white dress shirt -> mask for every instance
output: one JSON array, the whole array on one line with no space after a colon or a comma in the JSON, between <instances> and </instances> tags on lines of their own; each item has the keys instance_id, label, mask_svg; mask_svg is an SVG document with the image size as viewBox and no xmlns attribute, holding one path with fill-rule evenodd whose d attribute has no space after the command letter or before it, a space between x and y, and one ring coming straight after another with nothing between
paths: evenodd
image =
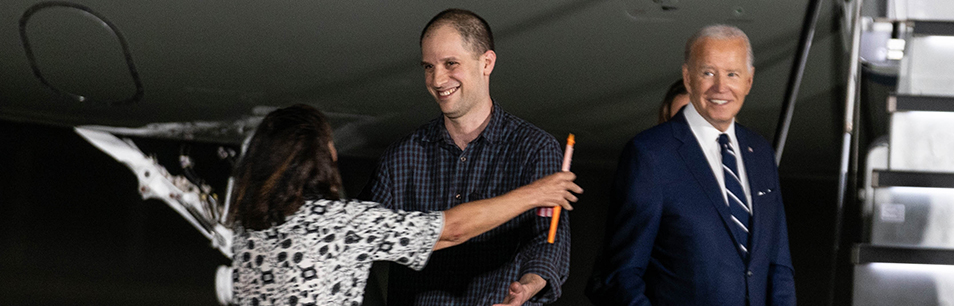
<instances>
[{"instance_id":1,"label":"white dress shirt","mask_svg":"<svg viewBox=\"0 0 954 306\"><path fill-rule=\"evenodd\" d=\"M734 119L725 132L721 132L713 126L695 110L693 104L688 104L683 112L687 120L691 130L703 151L714 175L718 183L724 199L728 204L724 179L724 171L722 165L721 149L718 141L719 135L723 133L727 134L730 141L730 144L736 153L736 159L737 169L743 190L745 194L750 211L752 211L752 197L742 156L736 136Z\"/></svg>"}]
</instances>

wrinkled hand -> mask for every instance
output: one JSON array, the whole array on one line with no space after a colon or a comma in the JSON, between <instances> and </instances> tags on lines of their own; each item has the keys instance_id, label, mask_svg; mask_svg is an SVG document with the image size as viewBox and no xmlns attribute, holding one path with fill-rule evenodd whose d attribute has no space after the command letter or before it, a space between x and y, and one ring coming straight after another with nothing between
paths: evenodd
<instances>
[{"instance_id":1,"label":"wrinkled hand","mask_svg":"<svg viewBox=\"0 0 954 306\"><path fill-rule=\"evenodd\" d=\"M514 190L509 194L523 198L525 203L528 203L529 208L562 206L565 210L572 210L571 202L576 202L578 199L573 193L581 194L584 190L572 181L577 177L571 172L558 172L542 178L530 184Z\"/></svg>"},{"instance_id":2,"label":"wrinkled hand","mask_svg":"<svg viewBox=\"0 0 954 306\"><path fill-rule=\"evenodd\" d=\"M536 274L528 273L521 278L520 281L513 282L510 286L508 295L501 304L496 304L493 306L519 306L524 304L546 286L546 280Z\"/></svg>"}]
</instances>

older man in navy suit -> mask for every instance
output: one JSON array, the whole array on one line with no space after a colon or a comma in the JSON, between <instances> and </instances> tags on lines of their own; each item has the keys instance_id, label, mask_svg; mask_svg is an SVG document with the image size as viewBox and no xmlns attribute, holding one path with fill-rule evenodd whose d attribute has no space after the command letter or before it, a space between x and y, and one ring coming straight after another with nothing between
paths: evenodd
<instances>
[{"instance_id":1,"label":"older man in navy suit","mask_svg":"<svg viewBox=\"0 0 954 306\"><path fill-rule=\"evenodd\" d=\"M762 137L734 121L753 83L753 56L748 38L740 29L731 26L715 25L703 28L687 41L682 75L692 101L669 121L638 134L626 146L621 156L614 185L604 250L587 290L588 297L598 305L795 305L795 290L787 234L786 221L772 149Z\"/></svg>"}]
</instances>

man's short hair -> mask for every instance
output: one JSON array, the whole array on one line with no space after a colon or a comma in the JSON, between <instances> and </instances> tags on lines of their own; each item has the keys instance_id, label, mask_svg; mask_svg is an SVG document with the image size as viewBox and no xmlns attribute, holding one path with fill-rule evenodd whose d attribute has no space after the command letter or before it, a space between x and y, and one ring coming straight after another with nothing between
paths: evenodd
<instances>
[{"instance_id":1,"label":"man's short hair","mask_svg":"<svg viewBox=\"0 0 954 306\"><path fill-rule=\"evenodd\" d=\"M704 38L708 38L720 40L724 40L741 38L745 43L747 54L747 63L750 68L753 67L754 60L754 56L750 41L746 34L740 29L734 26L719 24L715 24L704 27L695 33L687 42L685 46L684 60L684 64L688 64L691 56L691 51L694 44Z\"/></svg>"},{"instance_id":2,"label":"man's short hair","mask_svg":"<svg viewBox=\"0 0 954 306\"><path fill-rule=\"evenodd\" d=\"M421 33L420 42L422 43L425 35L430 31L444 25L449 25L454 27L462 38L469 46L472 51L478 56L489 50L494 50L493 36L489 24L482 18L475 13L467 10L459 9L448 9L439 13L429 21Z\"/></svg>"}]
</instances>

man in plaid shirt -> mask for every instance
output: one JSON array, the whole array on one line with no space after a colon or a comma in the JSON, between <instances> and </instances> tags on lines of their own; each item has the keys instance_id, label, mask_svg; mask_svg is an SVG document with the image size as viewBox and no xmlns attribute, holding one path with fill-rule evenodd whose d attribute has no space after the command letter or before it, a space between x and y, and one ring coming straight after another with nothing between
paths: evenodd
<instances>
[{"instance_id":1,"label":"man in plaid shirt","mask_svg":"<svg viewBox=\"0 0 954 306\"><path fill-rule=\"evenodd\" d=\"M554 137L525 121L507 113L490 98L489 79L496 60L490 27L482 18L469 11L450 9L440 13L427 24L421 36L422 61L427 89L437 102L443 114L387 148L369 187L372 199L390 208L419 211L445 210L459 204L500 195L560 170L562 152ZM424 270L417 272L395 265L390 268L388 305L540 305L553 302L561 295L561 287L569 273L570 238L568 214L562 213L555 244L546 243L550 218L537 216L532 210L501 226L458 246L433 254Z\"/></svg>"}]
</instances>

